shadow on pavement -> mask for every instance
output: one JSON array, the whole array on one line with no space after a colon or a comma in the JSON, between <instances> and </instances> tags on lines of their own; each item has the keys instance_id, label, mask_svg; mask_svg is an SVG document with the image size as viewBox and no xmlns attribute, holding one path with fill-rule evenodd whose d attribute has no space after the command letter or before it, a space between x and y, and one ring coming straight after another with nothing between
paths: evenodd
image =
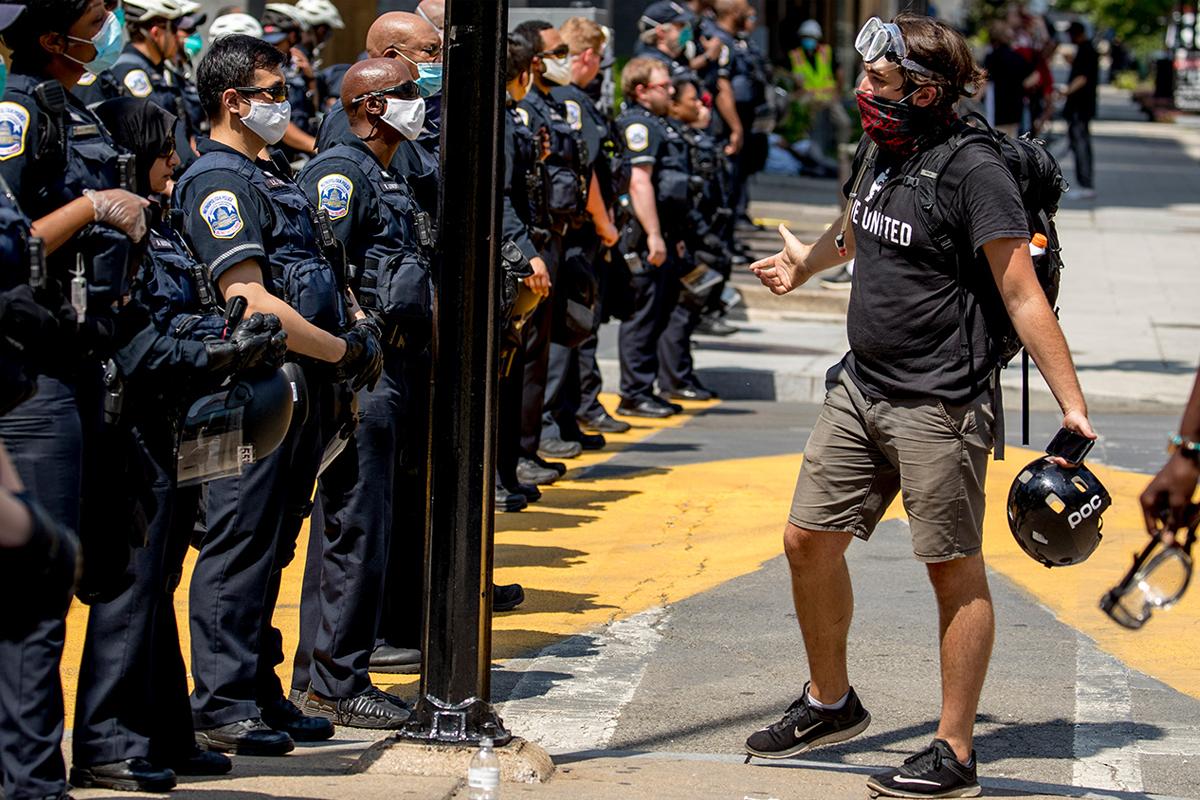
<instances>
[{"instance_id":1,"label":"shadow on pavement","mask_svg":"<svg viewBox=\"0 0 1200 800\"><path fill-rule=\"evenodd\" d=\"M497 543L494 548L494 566L498 568L511 567L525 567L568 568L576 565L579 559L590 554L584 551L552 546L538 546L534 545Z\"/></svg>"}]
</instances>

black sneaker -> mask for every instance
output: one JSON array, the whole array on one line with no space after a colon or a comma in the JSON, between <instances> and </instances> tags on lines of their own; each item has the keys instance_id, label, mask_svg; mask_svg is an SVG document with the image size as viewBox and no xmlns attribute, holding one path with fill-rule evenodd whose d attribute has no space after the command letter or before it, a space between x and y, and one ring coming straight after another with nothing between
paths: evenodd
<instances>
[{"instance_id":1,"label":"black sneaker","mask_svg":"<svg viewBox=\"0 0 1200 800\"><path fill-rule=\"evenodd\" d=\"M624 421L615 419L605 411L590 418L580 417L578 420L579 424L590 429L603 433L623 433L630 430L631 425Z\"/></svg>"},{"instance_id":2,"label":"black sneaker","mask_svg":"<svg viewBox=\"0 0 1200 800\"><path fill-rule=\"evenodd\" d=\"M971 766L964 765L958 761L952 749L946 741L936 738L927 749L906 759L901 767L871 776L866 783L872 797L885 796L907 798L944 798L975 797L981 795L981 788L977 780L975 753L971 753Z\"/></svg>"},{"instance_id":3,"label":"black sneaker","mask_svg":"<svg viewBox=\"0 0 1200 800\"><path fill-rule=\"evenodd\" d=\"M321 717L337 725L364 729L393 730L401 728L410 716L409 711L379 695L383 694L372 687L355 696L348 698L325 698L310 691L302 711L314 717Z\"/></svg>"},{"instance_id":4,"label":"black sneaker","mask_svg":"<svg viewBox=\"0 0 1200 800\"><path fill-rule=\"evenodd\" d=\"M753 756L776 759L790 757L819 746L847 741L866 730L872 720L852 688L844 706L836 711L826 711L810 706L807 701L809 684L805 683L803 694L787 710L780 721L756 732L746 740L745 750Z\"/></svg>"},{"instance_id":5,"label":"black sneaker","mask_svg":"<svg viewBox=\"0 0 1200 800\"><path fill-rule=\"evenodd\" d=\"M523 587L519 584L512 584L508 585L494 585L493 602L493 612L500 612L513 610L524 602L525 598Z\"/></svg>"}]
</instances>

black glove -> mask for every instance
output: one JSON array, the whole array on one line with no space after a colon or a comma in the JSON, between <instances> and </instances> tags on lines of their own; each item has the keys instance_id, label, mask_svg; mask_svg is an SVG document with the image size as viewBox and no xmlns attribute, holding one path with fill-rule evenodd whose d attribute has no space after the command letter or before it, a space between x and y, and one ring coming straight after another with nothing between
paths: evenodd
<instances>
[{"instance_id":1,"label":"black glove","mask_svg":"<svg viewBox=\"0 0 1200 800\"><path fill-rule=\"evenodd\" d=\"M0 333L22 346L38 340L54 331L59 324L54 313L37 302L31 287L22 284L0 293Z\"/></svg>"},{"instance_id":2,"label":"black glove","mask_svg":"<svg viewBox=\"0 0 1200 800\"><path fill-rule=\"evenodd\" d=\"M373 389L382 371L383 357L379 331L374 321L367 319L357 321L355 326L340 336L347 345L346 352L340 361L335 365L339 379L349 381L356 392L363 388Z\"/></svg>"},{"instance_id":3,"label":"black glove","mask_svg":"<svg viewBox=\"0 0 1200 800\"><path fill-rule=\"evenodd\" d=\"M8 576L6 591L11 587L23 595L22 602L45 600L56 613L65 614L70 604L80 573L79 542L70 530L57 524L25 491L11 495L27 508L32 520L32 529L29 541L6 557L4 569ZM29 591L37 592L38 598L30 598Z\"/></svg>"},{"instance_id":4,"label":"black glove","mask_svg":"<svg viewBox=\"0 0 1200 800\"><path fill-rule=\"evenodd\" d=\"M210 372L222 375L229 375L262 366L274 369L280 365L286 352L286 336L277 317L272 314L255 313L238 324L227 340L206 342L205 347L208 357L208 367Z\"/></svg>"}]
</instances>

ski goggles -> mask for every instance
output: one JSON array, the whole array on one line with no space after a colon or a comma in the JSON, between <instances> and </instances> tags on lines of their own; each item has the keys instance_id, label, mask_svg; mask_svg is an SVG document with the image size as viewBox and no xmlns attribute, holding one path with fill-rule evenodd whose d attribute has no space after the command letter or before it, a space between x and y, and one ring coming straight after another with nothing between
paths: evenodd
<instances>
[{"instance_id":1,"label":"ski goggles","mask_svg":"<svg viewBox=\"0 0 1200 800\"><path fill-rule=\"evenodd\" d=\"M1140 629L1151 617L1154 610L1167 610L1177 603L1186 591L1190 582L1193 563L1190 555L1200 517L1193 513L1183 544L1176 542L1166 543L1154 537L1141 552L1135 556L1133 565L1119 584L1101 598L1100 607L1109 617L1122 626L1132 630Z\"/></svg>"},{"instance_id":2,"label":"ski goggles","mask_svg":"<svg viewBox=\"0 0 1200 800\"><path fill-rule=\"evenodd\" d=\"M930 78L936 77L936 73L908 58L908 51L899 27L893 23L885 23L878 17L871 17L864 25L855 39L855 47L865 64L872 64L883 58L908 70Z\"/></svg>"}]
</instances>

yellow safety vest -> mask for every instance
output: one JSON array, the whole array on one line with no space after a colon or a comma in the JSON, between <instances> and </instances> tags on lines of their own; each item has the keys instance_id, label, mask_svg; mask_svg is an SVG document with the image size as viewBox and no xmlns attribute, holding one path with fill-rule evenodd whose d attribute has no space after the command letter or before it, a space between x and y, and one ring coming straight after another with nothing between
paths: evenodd
<instances>
[{"instance_id":1,"label":"yellow safety vest","mask_svg":"<svg viewBox=\"0 0 1200 800\"><path fill-rule=\"evenodd\" d=\"M836 80L833 69L830 48L826 45L819 45L810 60L803 51L791 53L792 72L802 83L804 90L812 94L814 100L824 101L833 99L836 92Z\"/></svg>"}]
</instances>

